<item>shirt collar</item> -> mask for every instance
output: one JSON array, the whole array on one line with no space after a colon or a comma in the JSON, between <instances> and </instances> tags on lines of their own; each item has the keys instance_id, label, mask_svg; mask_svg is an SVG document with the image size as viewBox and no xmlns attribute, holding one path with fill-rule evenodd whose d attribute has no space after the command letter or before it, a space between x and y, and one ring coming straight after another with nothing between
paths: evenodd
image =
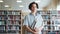
<instances>
[{"instance_id":1,"label":"shirt collar","mask_svg":"<svg viewBox=\"0 0 60 34\"><path fill-rule=\"evenodd\" d=\"M39 13L36 13L36 17L38 14ZM31 12L30 15L33 15Z\"/></svg>"}]
</instances>

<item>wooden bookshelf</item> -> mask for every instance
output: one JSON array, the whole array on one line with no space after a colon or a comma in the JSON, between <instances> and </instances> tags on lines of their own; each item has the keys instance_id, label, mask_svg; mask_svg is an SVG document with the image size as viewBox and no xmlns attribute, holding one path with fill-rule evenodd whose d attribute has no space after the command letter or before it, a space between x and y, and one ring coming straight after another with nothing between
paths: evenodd
<instances>
[{"instance_id":1,"label":"wooden bookshelf","mask_svg":"<svg viewBox=\"0 0 60 34\"><path fill-rule=\"evenodd\" d=\"M22 34L22 29L21 16L21 10L0 10L0 30L1 32L0 33L4 33L5 32L7 34L13 33L18 34Z\"/></svg>"}]
</instances>

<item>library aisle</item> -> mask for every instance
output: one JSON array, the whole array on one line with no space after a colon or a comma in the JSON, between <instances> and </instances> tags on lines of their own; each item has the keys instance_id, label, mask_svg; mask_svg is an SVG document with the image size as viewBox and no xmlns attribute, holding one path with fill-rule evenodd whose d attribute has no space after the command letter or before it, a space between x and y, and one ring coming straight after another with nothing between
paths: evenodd
<instances>
[{"instance_id":1,"label":"library aisle","mask_svg":"<svg viewBox=\"0 0 60 34\"><path fill-rule=\"evenodd\" d=\"M32 2L36 2L38 4L39 8L37 9L37 13L41 14L41 15L43 19L43 23L44 27L41 32L43 33L41 34L60 34L60 0L0 0L0 34L25 34L26 33L25 30L26 30L25 26L23 26L25 16L29 14L31 11L29 9L29 4Z\"/></svg>"}]
</instances>

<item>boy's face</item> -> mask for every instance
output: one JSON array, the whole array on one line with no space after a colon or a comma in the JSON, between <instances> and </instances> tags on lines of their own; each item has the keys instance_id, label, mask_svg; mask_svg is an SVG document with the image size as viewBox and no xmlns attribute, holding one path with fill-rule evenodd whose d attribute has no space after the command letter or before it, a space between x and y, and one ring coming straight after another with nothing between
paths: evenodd
<instances>
[{"instance_id":1,"label":"boy's face","mask_svg":"<svg viewBox=\"0 0 60 34\"><path fill-rule=\"evenodd\" d=\"M37 8L36 4L32 4L31 11L36 11L37 9Z\"/></svg>"}]
</instances>

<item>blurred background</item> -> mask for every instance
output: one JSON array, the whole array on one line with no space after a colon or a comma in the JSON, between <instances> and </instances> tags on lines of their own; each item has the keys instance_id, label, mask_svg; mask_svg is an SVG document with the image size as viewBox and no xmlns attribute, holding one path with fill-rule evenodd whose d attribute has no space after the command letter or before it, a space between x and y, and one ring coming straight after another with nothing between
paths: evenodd
<instances>
[{"instance_id":1,"label":"blurred background","mask_svg":"<svg viewBox=\"0 0 60 34\"><path fill-rule=\"evenodd\" d=\"M45 21L43 21L45 26L44 27L43 31L42 29L42 34L60 34L60 0L0 0L0 34L25 34L25 27L23 27L23 25L24 17L30 13L31 12L28 8L28 7L31 2L35 2L38 3L39 7L39 9L37 9L38 13L42 14L42 16L44 20Z\"/></svg>"}]
</instances>

